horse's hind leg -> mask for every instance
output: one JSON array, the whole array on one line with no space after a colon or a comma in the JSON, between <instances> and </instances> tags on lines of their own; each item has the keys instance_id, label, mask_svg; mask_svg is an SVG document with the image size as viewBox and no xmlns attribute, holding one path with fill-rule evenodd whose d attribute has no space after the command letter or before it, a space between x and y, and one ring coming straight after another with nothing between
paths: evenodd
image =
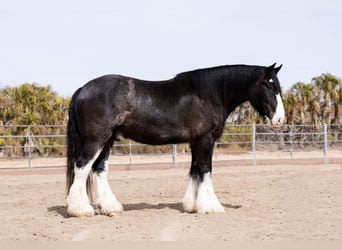
<instances>
[{"instance_id":1,"label":"horse's hind leg","mask_svg":"<svg viewBox=\"0 0 342 250\"><path fill-rule=\"evenodd\" d=\"M214 140L209 136L196 141L191 144L192 154L192 160L190 174L190 179L189 184L184 197L183 202L184 210L188 212L210 213L211 212L225 212L223 207L218 200L213 188L211 177L212 165L212 156Z\"/></svg>"},{"instance_id":2,"label":"horse's hind leg","mask_svg":"<svg viewBox=\"0 0 342 250\"><path fill-rule=\"evenodd\" d=\"M92 169L93 164L101 153L100 147L96 144L85 144L81 154L78 158L75 163L74 170L74 179L69 191L67 199L67 213L71 216L94 216L94 210L89 201L86 184L89 175Z\"/></svg>"},{"instance_id":3,"label":"horse's hind leg","mask_svg":"<svg viewBox=\"0 0 342 250\"><path fill-rule=\"evenodd\" d=\"M122 213L123 208L112 191L108 182L108 175L107 177L108 169L108 159L110 151L113 141L114 140L110 139L102 151L99 157L93 166L94 175L96 186L96 203L100 210L101 214L112 216Z\"/></svg>"}]
</instances>

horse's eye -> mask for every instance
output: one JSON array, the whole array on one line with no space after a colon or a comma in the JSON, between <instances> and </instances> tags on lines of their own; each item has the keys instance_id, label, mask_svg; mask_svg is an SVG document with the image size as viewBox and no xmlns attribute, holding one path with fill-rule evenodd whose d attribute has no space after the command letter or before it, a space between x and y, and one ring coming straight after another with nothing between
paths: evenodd
<instances>
[{"instance_id":1,"label":"horse's eye","mask_svg":"<svg viewBox=\"0 0 342 250\"><path fill-rule=\"evenodd\" d=\"M273 81L267 80L263 81L264 84L267 88L272 89L274 88L273 80L271 79Z\"/></svg>"}]
</instances>

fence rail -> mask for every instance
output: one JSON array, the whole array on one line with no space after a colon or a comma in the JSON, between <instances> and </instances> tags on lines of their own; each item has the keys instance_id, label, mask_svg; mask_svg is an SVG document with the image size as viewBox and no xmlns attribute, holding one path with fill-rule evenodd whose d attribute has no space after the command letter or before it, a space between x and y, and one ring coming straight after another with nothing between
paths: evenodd
<instances>
[{"instance_id":1,"label":"fence rail","mask_svg":"<svg viewBox=\"0 0 342 250\"><path fill-rule=\"evenodd\" d=\"M318 160L325 163L334 162L342 162L342 125L324 125L320 126L306 125L285 125L277 129L273 129L263 125L231 125L227 124L221 137L215 144L213 160L217 162L221 161L234 162L247 162L247 164L255 165L269 161L280 161L309 160L313 161ZM57 125L41 125L39 126L0 126L0 168L15 167L23 167L64 166L66 153L66 127ZM123 140L113 144L110 159L110 165L125 165L130 166L136 164L164 163L174 167L191 162L190 149L188 144L153 146L140 144L130 140Z\"/></svg>"}]
</instances>

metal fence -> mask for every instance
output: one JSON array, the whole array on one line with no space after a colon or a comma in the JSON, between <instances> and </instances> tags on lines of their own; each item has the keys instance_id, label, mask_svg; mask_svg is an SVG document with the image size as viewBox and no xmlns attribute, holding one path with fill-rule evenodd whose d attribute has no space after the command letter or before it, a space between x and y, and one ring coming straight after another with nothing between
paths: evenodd
<instances>
[{"instance_id":1,"label":"metal fence","mask_svg":"<svg viewBox=\"0 0 342 250\"><path fill-rule=\"evenodd\" d=\"M285 125L280 128L272 128L262 125L231 125L227 124L221 137L215 144L213 159L216 164L220 162L226 165L241 164L255 165L279 162L296 163L300 161L308 163L342 163L342 125L324 125L320 126L306 125ZM0 126L0 168L16 168L60 166L65 166L66 146L66 127L57 125L45 125L43 126ZM163 164L170 167L188 166L191 159L190 145L186 144L155 146L140 144L130 140L123 140L120 142L114 143L112 149L109 161L110 165L120 165L125 167L153 164Z\"/></svg>"}]
</instances>

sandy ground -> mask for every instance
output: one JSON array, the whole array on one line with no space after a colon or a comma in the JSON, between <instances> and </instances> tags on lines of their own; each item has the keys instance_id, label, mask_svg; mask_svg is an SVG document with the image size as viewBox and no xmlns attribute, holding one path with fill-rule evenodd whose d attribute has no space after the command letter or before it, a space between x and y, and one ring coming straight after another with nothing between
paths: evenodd
<instances>
[{"instance_id":1,"label":"sandy ground","mask_svg":"<svg viewBox=\"0 0 342 250\"><path fill-rule=\"evenodd\" d=\"M184 213L181 202L188 182L186 168L145 170L117 170L111 169L109 177L111 186L125 209L121 217L110 217L99 215L87 218L69 218L65 212L65 178L63 169L0 170L0 241L34 240L45 241L71 241L94 240L133 241L197 241L201 240L230 241L256 241L305 240L342 241L342 164L316 165L292 165L221 167L214 168L213 176L214 186L219 199L227 212L218 214L192 214Z\"/></svg>"}]
</instances>

